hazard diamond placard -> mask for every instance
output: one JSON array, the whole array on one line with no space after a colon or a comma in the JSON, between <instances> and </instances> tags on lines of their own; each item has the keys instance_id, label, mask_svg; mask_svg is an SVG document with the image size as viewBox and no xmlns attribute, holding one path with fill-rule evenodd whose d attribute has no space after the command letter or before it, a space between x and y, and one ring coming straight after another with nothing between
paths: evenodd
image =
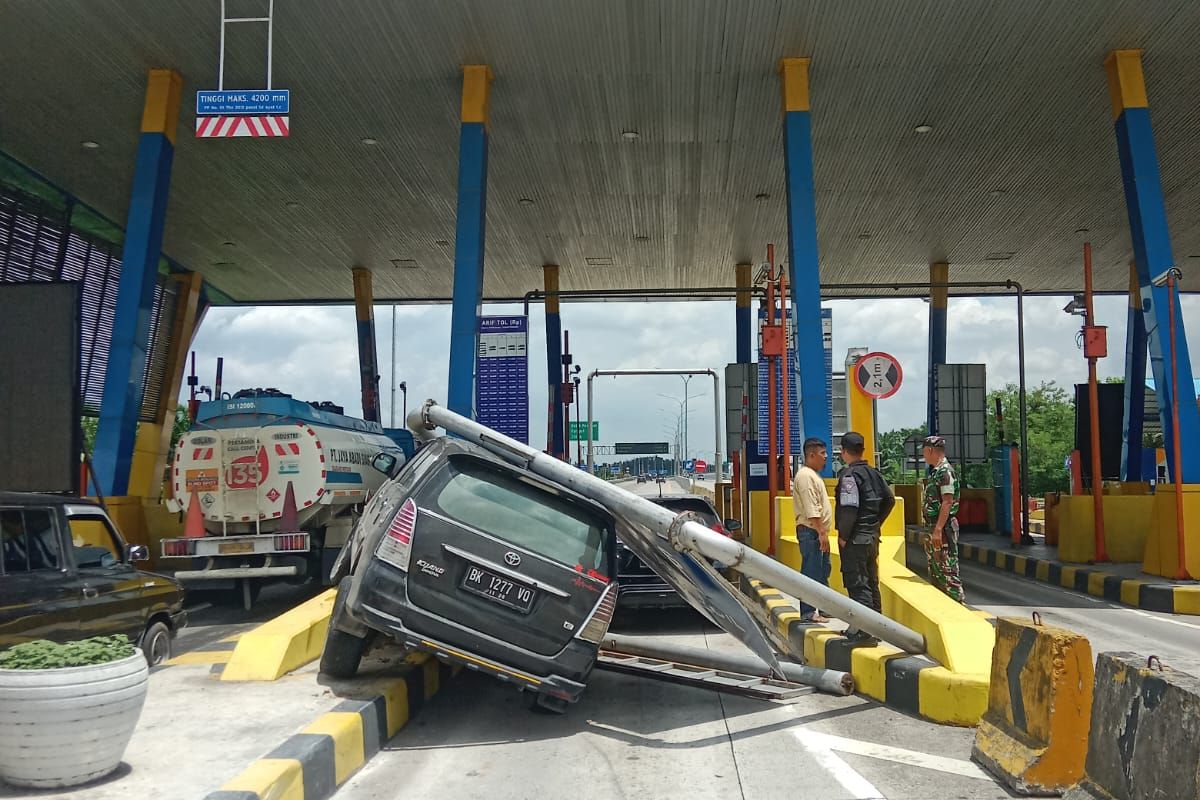
<instances>
[{"instance_id":1,"label":"hazard diamond placard","mask_svg":"<svg viewBox=\"0 0 1200 800\"><path fill-rule=\"evenodd\" d=\"M219 115L196 117L196 138L275 137L289 137L289 115L236 116Z\"/></svg>"}]
</instances>

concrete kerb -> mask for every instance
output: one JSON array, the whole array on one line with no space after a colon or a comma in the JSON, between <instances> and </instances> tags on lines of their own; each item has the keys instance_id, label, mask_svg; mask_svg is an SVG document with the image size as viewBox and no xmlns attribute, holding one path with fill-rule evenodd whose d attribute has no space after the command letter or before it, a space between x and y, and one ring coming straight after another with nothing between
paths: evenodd
<instances>
[{"instance_id":1,"label":"concrete kerb","mask_svg":"<svg viewBox=\"0 0 1200 800\"><path fill-rule=\"evenodd\" d=\"M767 611L780 634L786 637L796 651L804 653L805 662L811 666L842 670L853 674L856 692L870 697L898 710L923 717L937 723L965 726L976 725L987 706L988 681L985 675L955 673L923 656L910 656L887 644L873 645L850 643L837 631L817 625L802 622L799 612L783 594L755 580L742 579L743 590Z\"/></svg>"},{"instance_id":2,"label":"concrete kerb","mask_svg":"<svg viewBox=\"0 0 1200 800\"><path fill-rule=\"evenodd\" d=\"M345 699L215 791L208 794L205 800L326 800L405 726L429 698L433 697L456 670L423 654L413 658L402 675L369 683L362 699Z\"/></svg>"},{"instance_id":3,"label":"concrete kerb","mask_svg":"<svg viewBox=\"0 0 1200 800\"><path fill-rule=\"evenodd\" d=\"M1150 667L1146 658L1129 652L1101 653L1097 661L1084 779L1064 794L1064 800L1150 800L1154 798L1200 798L1200 678L1163 666L1159 670Z\"/></svg>"},{"instance_id":4,"label":"concrete kerb","mask_svg":"<svg viewBox=\"0 0 1200 800\"><path fill-rule=\"evenodd\" d=\"M319 657L323 648L336 593L336 589L330 589L248 632L239 639L233 653L221 674L222 681L273 681Z\"/></svg>"},{"instance_id":5,"label":"concrete kerb","mask_svg":"<svg viewBox=\"0 0 1200 800\"><path fill-rule=\"evenodd\" d=\"M1094 568L1068 565L975 544L961 543L960 548L960 559L974 562L982 566L1009 572L1013 574L1144 610L1200 616L1200 586L1150 582L1126 578ZM919 533L906 529L905 537L908 544L920 546Z\"/></svg>"},{"instance_id":6,"label":"concrete kerb","mask_svg":"<svg viewBox=\"0 0 1200 800\"><path fill-rule=\"evenodd\" d=\"M1024 795L1058 795L1081 779L1088 742L1094 675L1091 649L1087 639L1070 631L1012 618L997 619L997 639L993 654L988 710L978 724L972 757L1000 778L1012 791Z\"/></svg>"}]
</instances>

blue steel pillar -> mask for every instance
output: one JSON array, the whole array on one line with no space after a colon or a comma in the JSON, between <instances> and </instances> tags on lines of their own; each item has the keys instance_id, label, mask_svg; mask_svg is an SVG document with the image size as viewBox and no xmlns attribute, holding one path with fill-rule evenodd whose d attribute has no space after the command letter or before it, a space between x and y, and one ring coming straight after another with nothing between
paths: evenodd
<instances>
[{"instance_id":1,"label":"blue steel pillar","mask_svg":"<svg viewBox=\"0 0 1200 800\"><path fill-rule=\"evenodd\" d=\"M548 433L547 450L555 457L567 461L566 446L564 435L564 413L562 389L562 341L560 307L560 299L556 294L559 290L559 265L544 265L544 289L547 294L544 305L548 382L548 411L547 415Z\"/></svg>"},{"instance_id":2,"label":"blue steel pillar","mask_svg":"<svg viewBox=\"0 0 1200 800\"><path fill-rule=\"evenodd\" d=\"M478 341L478 320L481 308L483 284L486 205L488 98L492 73L487 65L466 65L463 70L457 211L447 406L450 410L467 417L474 419L475 372Z\"/></svg>"},{"instance_id":3,"label":"blue steel pillar","mask_svg":"<svg viewBox=\"0 0 1200 800\"><path fill-rule=\"evenodd\" d=\"M107 368L93 458L99 492L106 496L125 496L128 490L138 422L142 400L154 294L160 258L175 139L182 89L182 77L172 70L149 70L128 215L112 335L107 356Z\"/></svg>"},{"instance_id":4,"label":"blue steel pillar","mask_svg":"<svg viewBox=\"0 0 1200 800\"><path fill-rule=\"evenodd\" d=\"M736 294L735 326L736 330L736 361L740 364L747 364L752 362L752 342L753 332L751 310L751 298L752 266L748 264L737 264L736 269L736 286L738 290Z\"/></svg>"},{"instance_id":5,"label":"blue steel pillar","mask_svg":"<svg viewBox=\"0 0 1200 800\"><path fill-rule=\"evenodd\" d=\"M784 120L784 138L788 215L788 262L797 363L794 370L801 415L802 438L816 436L828 442L832 440L830 410L830 376L826 374L821 315L820 281L816 226L808 74L809 58L784 58L780 63ZM826 475L832 475L831 465L826 466Z\"/></svg>"},{"instance_id":6,"label":"blue steel pillar","mask_svg":"<svg viewBox=\"0 0 1200 800\"><path fill-rule=\"evenodd\" d=\"M1147 477L1142 474L1143 435L1146 363L1148 347L1145 322L1141 305L1139 279L1136 264L1130 264L1129 303L1125 359L1123 444L1122 449L1122 480L1139 482Z\"/></svg>"},{"instance_id":7,"label":"blue steel pillar","mask_svg":"<svg viewBox=\"0 0 1200 800\"><path fill-rule=\"evenodd\" d=\"M1140 50L1115 50L1106 59L1106 66L1127 209L1152 368L1172 480L1177 479L1174 473L1172 411L1175 400L1172 382L1172 364L1176 368L1181 395L1179 399L1179 441L1186 444L1181 453L1181 482L1191 484L1200 482L1200 428L1200 415L1194 395L1193 375L1189 358L1183 318L1177 293L1173 304L1168 302L1168 287L1153 284L1174 266L1154 139L1149 114ZM1177 352L1172 352L1169 331L1172 314L1175 319Z\"/></svg>"},{"instance_id":8,"label":"blue steel pillar","mask_svg":"<svg viewBox=\"0 0 1200 800\"><path fill-rule=\"evenodd\" d=\"M949 268L946 262L930 264L930 285L928 372L927 413L928 432L937 434L936 403L935 391L936 381L936 365L947 363L948 288L944 285L939 287L935 284L947 284L949 277Z\"/></svg>"},{"instance_id":9,"label":"blue steel pillar","mask_svg":"<svg viewBox=\"0 0 1200 800\"><path fill-rule=\"evenodd\" d=\"M373 308L372 274L367 268L357 267L352 269L356 314L356 324L358 345L363 418L368 421L381 422L379 387L379 376Z\"/></svg>"}]
</instances>

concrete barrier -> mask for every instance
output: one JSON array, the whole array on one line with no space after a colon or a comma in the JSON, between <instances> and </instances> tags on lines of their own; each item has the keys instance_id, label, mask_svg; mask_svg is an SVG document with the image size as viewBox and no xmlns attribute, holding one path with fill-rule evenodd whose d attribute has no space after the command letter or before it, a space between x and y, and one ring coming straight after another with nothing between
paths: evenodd
<instances>
[{"instance_id":1,"label":"concrete barrier","mask_svg":"<svg viewBox=\"0 0 1200 800\"><path fill-rule=\"evenodd\" d=\"M1084 779L1064 794L1064 800L1189 800L1200 797L1200 678L1168 668L1150 669L1145 658L1129 652L1100 653L1097 663Z\"/></svg>"},{"instance_id":2,"label":"concrete barrier","mask_svg":"<svg viewBox=\"0 0 1200 800\"><path fill-rule=\"evenodd\" d=\"M300 731L217 790L208 794L204 800L326 800L385 745L449 679L455 670L423 654L413 657L403 676L369 686L365 699L347 699Z\"/></svg>"},{"instance_id":3,"label":"concrete barrier","mask_svg":"<svg viewBox=\"0 0 1200 800\"><path fill-rule=\"evenodd\" d=\"M1066 629L1037 625L1019 618L998 618L987 709L977 728L972 756L1019 795L1058 795L1080 780L1087 751L1094 676L1089 640Z\"/></svg>"},{"instance_id":4,"label":"concrete barrier","mask_svg":"<svg viewBox=\"0 0 1200 800\"><path fill-rule=\"evenodd\" d=\"M336 589L330 589L254 629L242 635L221 675L221 681L269 681L276 680L291 671L318 658L323 648L336 593Z\"/></svg>"}]
</instances>

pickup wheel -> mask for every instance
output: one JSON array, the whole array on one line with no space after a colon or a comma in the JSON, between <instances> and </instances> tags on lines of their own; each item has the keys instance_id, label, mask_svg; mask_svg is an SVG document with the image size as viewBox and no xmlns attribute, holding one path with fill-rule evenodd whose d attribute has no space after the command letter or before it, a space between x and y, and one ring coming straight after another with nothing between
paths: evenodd
<instances>
[{"instance_id":1,"label":"pickup wheel","mask_svg":"<svg viewBox=\"0 0 1200 800\"><path fill-rule=\"evenodd\" d=\"M351 579L348 575L340 581L320 662L320 672L334 678L347 679L356 676L362 658L369 643L370 635L359 636L338 629L338 619L344 615L345 599L350 587Z\"/></svg>"},{"instance_id":2,"label":"pickup wheel","mask_svg":"<svg viewBox=\"0 0 1200 800\"><path fill-rule=\"evenodd\" d=\"M156 666L164 663L171 658L172 652L171 632L167 625L156 620L148 626L141 639L141 648L149 666Z\"/></svg>"}]
</instances>

